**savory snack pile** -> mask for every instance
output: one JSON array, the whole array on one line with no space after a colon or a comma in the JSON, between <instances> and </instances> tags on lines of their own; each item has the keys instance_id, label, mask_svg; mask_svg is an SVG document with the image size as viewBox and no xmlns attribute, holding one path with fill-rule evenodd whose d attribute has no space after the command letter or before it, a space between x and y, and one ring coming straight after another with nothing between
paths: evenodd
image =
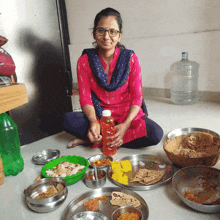
<instances>
[{"instance_id":1,"label":"savory snack pile","mask_svg":"<svg viewBox=\"0 0 220 220\"><path fill-rule=\"evenodd\" d=\"M46 174L49 176L54 177L62 177L71 176L78 173L79 172L84 169L85 166L83 165L71 163L64 161L61 162L61 163L54 167L53 168L52 170L46 170Z\"/></svg>"},{"instance_id":2,"label":"savory snack pile","mask_svg":"<svg viewBox=\"0 0 220 220\"><path fill-rule=\"evenodd\" d=\"M218 150L220 145L218 136L217 138L207 133L201 132L195 132L197 133L192 133L185 135L177 136L166 141L165 146L166 150L176 155L191 158L198 158L215 154Z\"/></svg>"},{"instance_id":3,"label":"savory snack pile","mask_svg":"<svg viewBox=\"0 0 220 220\"><path fill-rule=\"evenodd\" d=\"M53 185L49 186L49 187L46 191L41 193L34 198L35 199L43 199L51 197L56 195L64 189L64 188L63 184L59 183L55 186Z\"/></svg>"},{"instance_id":4,"label":"savory snack pile","mask_svg":"<svg viewBox=\"0 0 220 220\"><path fill-rule=\"evenodd\" d=\"M161 180L164 175L165 171L156 170L152 170L143 168L144 169L139 169L139 170L131 181L130 179L130 182L138 182L142 184L147 185L153 184Z\"/></svg>"},{"instance_id":5,"label":"savory snack pile","mask_svg":"<svg viewBox=\"0 0 220 220\"><path fill-rule=\"evenodd\" d=\"M114 161L110 162L112 170L112 179L113 179L118 182L123 184L128 185L128 181L129 177L127 176L131 175L132 171L132 166L130 161L129 160L125 160L123 161Z\"/></svg>"}]
</instances>

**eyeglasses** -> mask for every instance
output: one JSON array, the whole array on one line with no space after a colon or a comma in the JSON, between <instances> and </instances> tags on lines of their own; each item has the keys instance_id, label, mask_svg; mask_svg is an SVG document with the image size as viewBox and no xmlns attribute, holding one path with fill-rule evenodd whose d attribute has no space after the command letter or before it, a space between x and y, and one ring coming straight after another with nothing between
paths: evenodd
<instances>
[{"instance_id":1,"label":"eyeglasses","mask_svg":"<svg viewBox=\"0 0 220 220\"><path fill-rule=\"evenodd\" d=\"M111 37L115 37L120 31L113 29L111 29L107 30L103 28L97 28L95 29L96 33L100 36L102 36L106 33L104 32L108 32L109 36Z\"/></svg>"}]
</instances>

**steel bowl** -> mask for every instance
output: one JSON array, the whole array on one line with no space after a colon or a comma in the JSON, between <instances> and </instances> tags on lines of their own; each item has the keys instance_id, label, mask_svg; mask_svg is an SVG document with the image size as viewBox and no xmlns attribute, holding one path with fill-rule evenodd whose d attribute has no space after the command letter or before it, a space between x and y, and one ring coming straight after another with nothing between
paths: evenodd
<instances>
[{"instance_id":1,"label":"steel bowl","mask_svg":"<svg viewBox=\"0 0 220 220\"><path fill-rule=\"evenodd\" d=\"M144 220L143 214L141 210L135 207L131 206L123 206L118 208L113 212L112 216L112 220L117 220L122 214L127 213L137 213L139 217L139 220Z\"/></svg>"},{"instance_id":2,"label":"steel bowl","mask_svg":"<svg viewBox=\"0 0 220 220\"><path fill-rule=\"evenodd\" d=\"M44 178L35 182L35 183L29 186L25 191L25 200L29 208L36 212L40 212L44 213L51 212L57 209L62 205L66 198L68 194L67 185L66 186L66 181L60 178L54 178L50 177L52 178ZM48 198L42 199L36 199L34 198L40 194L40 193L44 192L48 189L50 185L54 185L59 183L63 184L64 188L63 190L56 195Z\"/></svg>"},{"instance_id":3,"label":"steel bowl","mask_svg":"<svg viewBox=\"0 0 220 220\"><path fill-rule=\"evenodd\" d=\"M113 161L113 158L110 156L102 154L97 154L99 155L95 155L88 158L89 164L89 168L93 168L92 163L97 160L104 159L110 159L108 160ZM96 166L98 170L99 169L105 169L107 172L107 170L110 165L109 163L108 165L104 166Z\"/></svg>"},{"instance_id":4,"label":"steel bowl","mask_svg":"<svg viewBox=\"0 0 220 220\"><path fill-rule=\"evenodd\" d=\"M104 176L100 179L96 180L97 179L91 180L89 180L88 177L89 175L93 175L95 178L95 174L94 170L91 170L87 172L86 173L84 176L84 181L87 187L92 188L94 189L103 187L105 185L106 181L106 172L103 170L97 170L97 174L100 175Z\"/></svg>"},{"instance_id":5,"label":"steel bowl","mask_svg":"<svg viewBox=\"0 0 220 220\"><path fill-rule=\"evenodd\" d=\"M85 212L80 212L74 215L70 220L77 220L81 219L90 220L109 220L109 218L102 214L102 213L90 211L83 211Z\"/></svg>"},{"instance_id":6,"label":"steel bowl","mask_svg":"<svg viewBox=\"0 0 220 220\"><path fill-rule=\"evenodd\" d=\"M36 164L41 165L43 165L50 161L59 157L60 155L60 151L56 149L57 150L51 149L46 149L48 150L44 150L37 153L32 157L32 161Z\"/></svg>"},{"instance_id":7,"label":"steel bowl","mask_svg":"<svg viewBox=\"0 0 220 220\"><path fill-rule=\"evenodd\" d=\"M177 171L173 177L172 182L172 184L176 192L182 201L188 206L195 210L206 213L216 213L220 212L220 205L206 204L202 204L194 202L190 200L189 200L182 195L185 191L188 191L194 193L207 193L207 189L203 189L205 188L203 187L207 188L208 184L204 181L204 177L205 177L210 181L210 185L211 189L214 185L220 185L220 170L211 167L201 166L193 166L189 167L186 167L181 169Z\"/></svg>"}]
</instances>

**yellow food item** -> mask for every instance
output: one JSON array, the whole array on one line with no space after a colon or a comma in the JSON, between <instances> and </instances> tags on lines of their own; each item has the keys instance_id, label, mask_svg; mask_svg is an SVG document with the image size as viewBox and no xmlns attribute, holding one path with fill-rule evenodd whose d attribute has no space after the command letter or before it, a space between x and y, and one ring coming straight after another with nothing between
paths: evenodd
<instances>
[{"instance_id":1,"label":"yellow food item","mask_svg":"<svg viewBox=\"0 0 220 220\"><path fill-rule=\"evenodd\" d=\"M112 178L116 181L120 183L128 185L128 176L122 172L118 173L113 173Z\"/></svg>"},{"instance_id":2,"label":"yellow food item","mask_svg":"<svg viewBox=\"0 0 220 220\"><path fill-rule=\"evenodd\" d=\"M110 162L112 170L112 171L115 170L121 170L121 166L119 162L120 161L113 161L111 162Z\"/></svg>"},{"instance_id":3,"label":"yellow food item","mask_svg":"<svg viewBox=\"0 0 220 220\"><path fill-rule=\"evenodd\" d=\"M128 160L123 160L125 161L120 161L123 171L126 172L132 171L132 169L131 162Z\"/></svg>"},{"instance_id":4,"label":"yellow food item","mask_svg":"<svg viewBox=\"0 0 220 220\"><path fill-rule=\"evenodd\" d=\"M132 171L132 167L130 161L128 160L124 161L114 161L110 162L112 170L112 179L113 179L118 182L123 184L128 185L128 175L124 172Z\"/></svg>"}]
</instances>

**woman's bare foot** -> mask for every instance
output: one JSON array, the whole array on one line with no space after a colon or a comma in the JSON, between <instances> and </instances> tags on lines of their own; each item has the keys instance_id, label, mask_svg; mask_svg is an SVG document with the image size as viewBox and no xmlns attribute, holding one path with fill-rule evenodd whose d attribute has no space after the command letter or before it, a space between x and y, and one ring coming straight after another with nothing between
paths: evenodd
<instances>
[{"instance_id":1,"label":"woman's bare foot","mask_svg":"<svg viewBox=\"0 0 220 220\"><path fill-rule=\"evenodd\" d=\"M83 145L88 144L91 142L89 140L85 140L77 138L75 139L68 144L67 147L67 148L71 148L75 147L79 145Z\"/></svg>"}]
</instances>

